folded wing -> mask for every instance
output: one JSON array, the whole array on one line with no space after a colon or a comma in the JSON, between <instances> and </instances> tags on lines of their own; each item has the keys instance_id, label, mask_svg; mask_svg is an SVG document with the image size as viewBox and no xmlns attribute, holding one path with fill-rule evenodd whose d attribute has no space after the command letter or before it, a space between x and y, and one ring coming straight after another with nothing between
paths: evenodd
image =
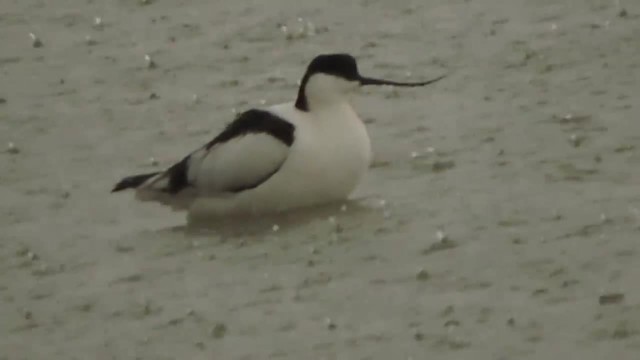
<instances>
[{"instance_id":1,"label":"folded wing","mask_svg":"<svg viewBox=\"0 0 640 360\"><path fill-rule=\"evenodd\" d=\"M123 179L116 187L120 190L129 187L136 187L139 200L156 201L170 205L172 198L182 198L180 202L184 203L184 197L192 198L197 195L228 193L236 193L257 187L275 174L286 160L294 140L295 127L291 123L268 111L253 109L241 114L210 142L201 148L193 152L165 171L146 179L140 178L143 182L137 185L135 180L141 176L134 176ZM135 184L135 186L124 186L129 184Z\"/></svg>"}]
</instances>

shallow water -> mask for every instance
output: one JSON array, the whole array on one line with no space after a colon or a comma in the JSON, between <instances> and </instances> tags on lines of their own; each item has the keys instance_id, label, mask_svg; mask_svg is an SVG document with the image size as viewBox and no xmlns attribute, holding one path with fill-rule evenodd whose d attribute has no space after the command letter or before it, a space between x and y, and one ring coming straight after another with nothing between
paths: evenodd
<instances>
[{"instance_id":1,"label":"shallow water","mask_svg":"<svg viewBox=\"0 0 640 360\"><path fill-rule=\"evenodd\" d=\"M0 146L15 144L0 155L0 359L138 358L143 359L491 359L636 359L640 346L639 240L640 234L638 82L632 75L640 67L640 6L633 1L620 1L626 13L612 1L393 1L371 0L355 2L227 1L81 3L74 1L41 2L29 0L3 2L0 18L0 128ZM308 61L319 52L349 51L357 56L362 74L404 81L427 79L448 72L450 77L425 89L365 89L353 103L368 126L377 160L355 197L370 199L369 206L338 206L280 218L210 224L206 230L188 225L183 214L135 201L127 194L110 195L110 187L122 176L166 166L211 138L238 110L290 100ZM297 35L298 16L315 24L315 36ZM43 46L33 48L29 33L39 36ZM149 54L157 66L149 70L143 55Z\"/></svg>"}]
</instances>

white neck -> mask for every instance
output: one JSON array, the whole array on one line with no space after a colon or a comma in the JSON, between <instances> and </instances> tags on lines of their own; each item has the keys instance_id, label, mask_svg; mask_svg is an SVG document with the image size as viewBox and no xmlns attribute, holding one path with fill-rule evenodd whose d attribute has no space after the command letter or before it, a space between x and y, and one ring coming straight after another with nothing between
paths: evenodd
<instances>
[{"instance_id":1,"label":"white neck","mask_svg":"<svg viewBox=\"0 0 640 360\"><path fill-rule=\"evenodd\" d=\"M342 103L349 102L350 98L350 93L358 86L357 82L353 82L334 76L323 74L315 74L309 78L306 84L304 93L306 97L309 108L311 110Z\"/></svg>"}]
</instances>

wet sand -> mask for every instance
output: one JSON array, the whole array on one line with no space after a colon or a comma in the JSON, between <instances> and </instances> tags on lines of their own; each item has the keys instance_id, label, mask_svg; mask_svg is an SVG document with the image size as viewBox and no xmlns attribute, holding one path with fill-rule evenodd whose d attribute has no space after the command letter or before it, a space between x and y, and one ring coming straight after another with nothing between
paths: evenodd
<instances>
[{"instance_id":1,"label":"wet sand","mask_svg":"<svg viewBox=\"0 0 640 360\"><path fill-rule=\"evenodd\" d=\"M355 2L237 1L122 1L104 2L5 0L0 10L0 240L0 359L606 359L637 359L640 352L640 103L640 2L604 0L359 1ZM184 215L154 205L136 203L130 194L109 194L112 184L123 176L166 166L210 139L238 110L290 100L308 61L317 53L341 51L356 55L362 74L417 81L450 72L448 79L425 89L367 89L353 104L367 123L377 160L350 204L252 225L242 234L237 223L209 231L186 228ZM313 23L316 35L297 36L298 17ZM35 33L41 43L34 47L28 33ZM147 69L146 53L157 66Z\"/></svg>"}]
</instances>

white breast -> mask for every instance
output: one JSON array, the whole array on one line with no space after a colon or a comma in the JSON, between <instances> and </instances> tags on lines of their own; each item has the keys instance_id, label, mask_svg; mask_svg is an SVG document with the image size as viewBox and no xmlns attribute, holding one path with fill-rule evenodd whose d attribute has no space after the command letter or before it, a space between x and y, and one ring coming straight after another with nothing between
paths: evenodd
<instances>
[{"instance_id":1,"label":"white breast","mask_svg":"<svg viewBox=\"0 0 640 360\"><path fill-rule=\"evenodd\" d=\"M322 180L314 182L320 191L325 191L329 196L338 197L346 197L358 184L368 168L371 156L371 150L370 141L364 125L348 103L339 103L334 106L328 107L314 113L312 117L306 124L310 130L301 135L300 152L312 163L306 165L317 172L315 176Z\"/></svg>"},{"instance_id":2,"label":"white breast","mask_svg":"<svg viewBox=\"0 0 640 360\"><path fill-rule=\"evenodd\" d=\"M304 203L321 202L346 198L355 188L362 178L369 166L371 155L370 141L366 129L349 104L344 102L309 113L299 112L292 105L274 109L279 115L291 120L296 127L295 140L287 160L273 180L284 186L282 190L296 196L295 201Z\"/></svg>"}]
</instances>

